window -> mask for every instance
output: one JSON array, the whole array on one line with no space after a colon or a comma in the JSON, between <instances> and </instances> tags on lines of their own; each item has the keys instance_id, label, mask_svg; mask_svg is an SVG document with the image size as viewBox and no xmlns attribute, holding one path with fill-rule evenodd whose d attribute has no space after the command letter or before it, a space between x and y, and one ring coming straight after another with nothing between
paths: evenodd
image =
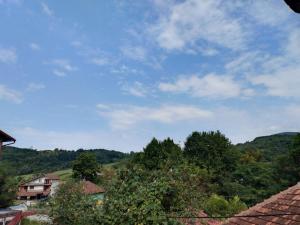
<instances>
[{"instance_id":1,"label":"window","mask_svg":"<svg viewBox=\"0 0 300 225\"><path fill-rule=\"evenodd\" d=\"M30 186L30 190L33 190L34 188L34 186Z\"/></svg>"}]
</instances>

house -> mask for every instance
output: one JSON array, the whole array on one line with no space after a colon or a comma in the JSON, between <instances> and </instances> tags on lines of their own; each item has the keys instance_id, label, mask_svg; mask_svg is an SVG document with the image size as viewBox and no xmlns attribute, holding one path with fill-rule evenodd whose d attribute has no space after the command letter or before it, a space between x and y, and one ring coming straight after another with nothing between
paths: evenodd
<instances>
[{"instance_id":1,"label":"house","mask_svg":"<svg viewBox=\"0 0 300 225\"><path fill-rule=\"evenodd\" d=\"M15 139L6 133L4 131L0 130L0 161L2 157L2 150L3 146L10 145L10 144L14 144L16 141L16 139Z\"/></svg>"},{"instance_id":2,"label":"house","mask_svg":"<svg viewBox=\"0 0 300 225\"><path fill-rule=\"evenodd\" d=\"M30 182L23 183L19 186L19 190L17 194L18 199L23 200L36 200L45 198L49 196L52 196L56 191L58 187L60 181L58 176L54 174L45 174L47 175L40 176L29 181Z\"/></svg>"},{"instance_id":3,"label":"house","mask_svg":"<svg viewBox=\"0 0 300 225\"><path fill-rule=\"evenodd\" d=\"M91 196L91 198L95 200L100 204L101 204L104 197L105 190L101 187L89 181L84 180L84 181L81 182L83 187L83 193Z\"/></svg>"},{"instance_id":4,"label":"house","mask_svg":"<svg viewBox=\"0 0 300 225\"><path fill-rule=\"evenodd\" d=\"M283 225L287 224L294 225L300 224L300 183L299 183L292 187L291 187L284 191L279 193L264 201L233 217L223 223L225 225L269 225Z\"/></svg>"}]
</instances>

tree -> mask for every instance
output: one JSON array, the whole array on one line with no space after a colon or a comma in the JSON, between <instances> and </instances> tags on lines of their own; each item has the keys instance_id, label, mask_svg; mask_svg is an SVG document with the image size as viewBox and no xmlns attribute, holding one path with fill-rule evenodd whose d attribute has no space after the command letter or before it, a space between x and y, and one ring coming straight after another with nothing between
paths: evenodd
<instances>
[{"instance_id":1,"label":"tree","mask_svg":"<svg viewBox=\"0 0 300 225\"><path fill-rule=\"evenodd\" d=\"M87 195L83 194L83 188L80 183L76 183L70 180L69 182L62 184L52 200L50 202L50 215L53 219L53 224L57 225L61 224L68 225L72 225L101 224L96 222L98 217L99 211L94 201L91 200Z\"/></svg>"},{"instance_id":2,"label":"tree","mask_svg":"<svg viewBox=\"0 0 300 225\"><path fill-rule=\"evenodd\" d=\"M134 157L134 162L137 163L144 165L146 169L152 170L157 169L167 168L168 169L173 167L182 161L182 152L180 147L176 144L174 142L172 139L168 138L162 141L158 141L157 139L153 138L149 144L144 148L143 152L140 153L136 153Z\"/></svg>"},{"instance_id":3,"label":"tree","mask_svg":"<svg viewBox=\"0 0 300 225\"><path fill-rule=\"evenodd\" d=\"M225 161L229 159L225 157L227 157L229 151L232 146L228 138L227 138L222 134L218 131L216 132L212 131L210 132L193 132L186 140L184 149L184 153L190 160L194 162L201 167L206 168L210 173L212 169L219 171L224 167ZM231 163L227 163L228 166Z\"/></svg>"},{"instance_id":4,"label":"tree","mask_svg":"<svg viewBox=\"0 0 300 225\"><path fill-rule=\"evenodd\" d=\"M74 178L90 180L91 181L95 181L97 177L97 174L100 170L100 166L97 161L96 159L96 155L92 153L86 152L82 152L73 163L73 176Z\"/></svg>"},{"instance_id":5,"label":"tree","mask_svg":"<svg viewBox=\"0 0 300 225\"><path fill-rule=\"evenodd\" d=\"M17 184L15 179L9 174L10 168L7 168L6 165L1 164L0 167L0 208L4 208L10 206L15 198L16 198Z\"/></svg>"}]
</instances>

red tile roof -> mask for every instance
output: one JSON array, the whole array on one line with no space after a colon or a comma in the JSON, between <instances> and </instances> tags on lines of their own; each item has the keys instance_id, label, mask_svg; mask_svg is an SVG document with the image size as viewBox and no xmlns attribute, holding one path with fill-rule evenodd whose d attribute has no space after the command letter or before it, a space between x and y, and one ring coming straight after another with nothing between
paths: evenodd
<instances>
[{"instance_id":1,"label":"red tile roof","mask_svg":"<svg viewBox=\"0 0 300 225\"><path fill-rule=\"evenodd\" d=\"M57 175L53 173L48 173L50 174L46 174L45 176L47 179L54 180L60 180L60 177Z\"/></svg>"},{"instance_id":2,"label":"red tile roof","mask_svg":"<svg viewBox=\"0 0 300 225\"><path fill-rule=\"evenodd\" d=\"M82 181L83 187L83 192L86 194L93 194L104 193L105 191L104 189L89 181Z\"/></svg>"},{"instance_id":3,"label":"red tile roof","mask_svg":"<svg viewBox=\"0 0 300 225\"><path fill-rule=\"evenodd\" d=\"M280 225L291 224L300 225L300 182L298 184L280 193L275 195L261 203L260 203L241 213L237 215L239 217L232 218L225 222L224 225L270 225L274 224ZM251 216L251 215L255 217L241 217L244 216ZM291 214L289 215L281 215L283 214ZM254 216L256 215L263 215L261 216Z\"/></svg>"},{"instance_id":4,"label":"red tile roof","mask_svg":"<svg viewBox=\"0 0 300 225\"><path fill-rule=\"evenodd\" d=\"M181 219L180 222L186 225L219 225L223 222L214 219L198 218L193 218L191 219L187 218L185 219ZM208 216L205 212L201 210L197 215L199 217L208 217Z\"/></svg>"}]
</instances>

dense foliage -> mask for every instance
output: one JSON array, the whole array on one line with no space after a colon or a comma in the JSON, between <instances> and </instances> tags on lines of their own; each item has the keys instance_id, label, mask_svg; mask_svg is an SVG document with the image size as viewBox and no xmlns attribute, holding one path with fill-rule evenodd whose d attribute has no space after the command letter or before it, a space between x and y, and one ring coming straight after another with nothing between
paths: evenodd
<instances>
[{"instance_id":1,"label":"dense foliage","mask_svg":"<svg viewBox=\"0 0 300 225\"><path fill-rule=\"evenodd\" d=\"M72 182L74 181L69 181L61 186L54 199L50 203L51 207L50 216L55 219L52 223L62 225L60 224L67 225L79 225L94 224L95 220L97 216L96 210L97 210L95 202L91 201L89 197L82 192L83 188L80 183Z\"/></svg>"},{"instance_id":2,"label":"dense foliage","mask_svg":"<svg viewBox=\"0 0 300 225\"><path fill-rule=\"evenodd\" d=\"M97 161L96 156L94 153L88 152L82 152L76 159L73 163L73 177L78 179L82 179L86 180L93 181L95 182L97 179L97 175L100 171L100 165Z\"/></svg>"},{"instance_id":3,"label":"dense foliage","mask_svg":"<svg viewBox=\"0 0 300 225\"><path fill-rule=\"evenodd\" d=\"M17 183L13 176L11 176L12 169L3 163L0 163L0 208L4 208L10 206L15 198L16 197Z\"/></svg>"},{"instance_id":4,"label":"dense foliage","mask_svg":"<svg viewBox=\"0 0 300 225\"><path fill-rule=\"evenodd\" d=\"M63 169L70 168L72 167L72 162L83 152L90 152L95 154L98 162L102 164L114 162L126 157L126 154L120 152L101 149L87 150L68 151L59 149L51 150L39 151L30 149L26 149L13 147L5 147L3 153L3 162L8 163L13 169L14 167L19 176L23 174L37 173L50 172Z\"/></svg>"},{"instance_id":5,"label":"dense foliage","mask_svg":"<svg viewBox=\"0 0 300 225\"><path fill-rule=\"evenodd\" d=\"M68 184L62 189L54 200L53 209L53 215L56 224L83 224L82 218L95 224L178 224L183 221L177 217L187 217L197 215L203 211L210 216L230 216L243 210L294 184L300 180L300 135L289 135L290 141L281 143L282 147L286 144L286 150L283 154L276 150L276 155L268 158L265 154L269 151L264 148L252 147L249 142L244 145L234 146L222 133L218 132L194 132L188 137L183 148L173 142L170 138L160 141L154 138L140 153L132 153L120 168L110 169L102 172L102 182L106 184L107 192L102 206L97 206L93 201L72 188L76 188L76 184ZM261 137L259 142L270 143L267 137ZM88 166L82 163L82 167Z\"/></svg>"}]
</instances>

